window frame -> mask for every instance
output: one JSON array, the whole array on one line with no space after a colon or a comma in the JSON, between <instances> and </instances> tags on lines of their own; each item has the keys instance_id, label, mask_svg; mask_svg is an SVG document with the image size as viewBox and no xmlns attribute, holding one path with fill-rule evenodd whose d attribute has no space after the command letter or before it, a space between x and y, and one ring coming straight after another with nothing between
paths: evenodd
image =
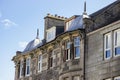
<instances>
[{"instance_id":1,"label":"window frame","mask_svg":"<svg viewBox=\"0 0 120 80\"><path fill-rule=\"evenodd\" d=\"M68 61L72 58L69 57L71 56L70 51L70 45L71 47L70 43L71 45L70 40L66 40L65 45L66 58L65 62L66 61Z\"/></svg>"},{"instance_id":2,"label":"window frame","mask_svg":"<svg viewBox=\"0 0 120 80\"><path fill-rule=\"evenodd\" d=\"M104 59L107 60L111 58L112 56L112 34L113 33L109 32L105 34L104 35ZM106 49L106 43L107 45L106 41L107 43L106 39L109 34L110 36L110 44L109 44L110 46L111 47ZM110 57L107 58L106 55L106 51L109 50L110 50Z\"/></svg>"},{"instance_id":3,"label":"window frame","mask_svg":"<svg viewBox=\"0 0 120 80\"><path fill-rule=\"evenodd\" d=\"M80 46L80 36L75 36L74 39L74 43L73 41L74 45L74 59L76 59L80 58L80 52L81 54ZM76 57L76 48L80 49L79 50L79 56ZM79 45L74 44L76 43L75 39L76 37L78 41L76 42L79 43ZM79 41L78 39L79 37Z\"/></svg>"},{"instance_id":4,"label":"window frame","mask_svg":"<svg viewBox=\"0 0 120 80\"><path fill-rule=\"evenodd\" d=\"M23 66L24 68L23 63L24 60L22 58L20 61L20 69L19 76L20 78L24 76L22 75L23 73Z\"/></svg>"},{"instance_id":5,"label":"window frame","mask_svg":"<svg viewBox=\"0 0 120 80\"><path fill-rule=\"evenodd\" d=\"M54 26L49 29L45 31L47 32L46 35L47 33L46 37L47 41L48 42L52 40L56 37L56 27ZM50 34L50 38L49 36Z\"/></svg>"},{"instance_id":6,"label":"window frame","mask_svg":"<svg viewBox=\"0 0 120 80\"><path fill-rule=\"evenodd\" d=\"M42 54L38 55L38 72L42 72L42 55L40 55Z\"/></svg>"},{"instance_id":7,"label":"window frame","mask_svg":"<svg viewBox=\"0 0 120 80\"><path fill-rule=\"evenodd\" d=\"M116 34L118 32L120 33L120 29L118 29L114 31L114 52L113 53L114 53L114 57L120 56L120 54L117 54L115 53L115 48L120 47L120 44L119 43L118 44L116 43ZM120 35L117 35L120 36ZM117 44L117 45L116 44Z\"/></svg>"},{"instance_id":8,"label":"window frame","mask_svg":"<svg viewBox=\"0 0 120 80\"><path fill-rule=\"evenodd\" d=\"M49 53L50 57L49 55L49 62L48 60L49 64L49 68L53 68L53 51L50 51Z\"/></svg>"},{"instance_id":9,"label":"window frame","mask_svg":"<svg viewBox=\"0 0 120 80\"><path fill-rule=\"evenodd\" d=\"M25 76L29 76L30 74L30 70L31 58L29 57L27 58L26 59L26 65ZM28 69L29 71L29 73L27 73L27 71ZM27 61L28 61L28 62L27 63ZM28 65L28 63L29 63L29 64ZM29 69L28 68L29 66Z\"/></svg>"}]
</instances>

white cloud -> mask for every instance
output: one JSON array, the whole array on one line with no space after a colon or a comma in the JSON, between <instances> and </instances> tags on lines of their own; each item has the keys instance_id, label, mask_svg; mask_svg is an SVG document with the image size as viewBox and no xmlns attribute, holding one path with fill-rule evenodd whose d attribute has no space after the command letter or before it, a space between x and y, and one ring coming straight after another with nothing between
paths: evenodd
<instances>
[{"instance_id":1,"label":"white cloud","mask_svg":"<svg viewBox=\"0 0 120 80\"><path fill-rule=\"evenodd\" d=\"M8 19L5 19L0 22L5 26L3 27L8 28L18 25L16 23Z\"/></svg>"},{"instance_id":2,"label":"white cloud","mask_svg":"<svg viewBox=\"0 0 120 80\"><path fill-rule=\"evenodd\" d=\"M29 42L22 41L18 43L19 47L21 48L25 48L28 43Z\"/></svg>"}]
</instances>

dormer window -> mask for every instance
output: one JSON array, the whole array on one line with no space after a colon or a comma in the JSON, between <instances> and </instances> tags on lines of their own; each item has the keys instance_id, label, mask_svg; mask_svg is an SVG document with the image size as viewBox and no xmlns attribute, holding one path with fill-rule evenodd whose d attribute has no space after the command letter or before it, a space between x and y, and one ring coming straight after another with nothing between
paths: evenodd
<instances>
[{"instance_id":1,"label":"dormer window","mask_svg":"<svg viewBox=\"0 0 120 80\"><path fill-rule=\"evenodd\" d=\"M51 28L47 30L47 42L48 42L54 39L55 37L56 31L56 27L51 27Z\"/></svg>"},{"instance_id":2,"label":"dormer window","mask_svg":"<svg viewBox=\"0 0 120 80\"><path fill-rule=\"evenodd\" d=\"M66 22L66 26L65 30L66 32L69 28L71 24L74 19L73 19L71 20L70 20Z\"/></svg>"}]
</instances>

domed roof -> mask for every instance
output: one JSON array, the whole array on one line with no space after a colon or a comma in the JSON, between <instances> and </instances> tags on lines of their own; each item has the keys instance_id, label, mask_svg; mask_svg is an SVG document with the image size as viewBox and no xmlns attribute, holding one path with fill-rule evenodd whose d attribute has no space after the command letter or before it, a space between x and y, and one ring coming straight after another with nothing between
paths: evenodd
<instances>
[{"instance_id":1,"label":"domed roof","mask_svg":"<svg viewBox=\"0 0 120 80\"><path fill-rule=\"evenodd\" d=\"M37 30L37 35L35 39L29 42L23 52L24 53L32 50L38 47L39 44L40 46L41 42L38 36L39 36L39 30Z\"/></svg>"},{"instance_id":2,"label":"domed roof","mask_svg":"<svg viewBox=\"0 0 120 80\"><path fill-rule=\"evenodd\" d=\"M39 43L40 45L40 41L41 42L39 38L37 40L37 38L29 42L23 52L31 51L32 50L36 48Z\"/></svg>"}]
</instances>

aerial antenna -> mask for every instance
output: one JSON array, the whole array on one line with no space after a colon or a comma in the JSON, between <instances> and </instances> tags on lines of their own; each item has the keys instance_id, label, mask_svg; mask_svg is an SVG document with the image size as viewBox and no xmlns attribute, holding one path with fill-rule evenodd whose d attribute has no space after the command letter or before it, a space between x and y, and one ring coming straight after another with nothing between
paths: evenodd
<instances>
[{"instance_id":1,"label":"aerial antenna","mask_svg":"<svg viewBox=\"0 0 120 80\"><path fill-rule=\"evenodd\" d=\"M36 39L39 39L39 29L37 29L37 34Z\"/></svg>"}]
</instances>

